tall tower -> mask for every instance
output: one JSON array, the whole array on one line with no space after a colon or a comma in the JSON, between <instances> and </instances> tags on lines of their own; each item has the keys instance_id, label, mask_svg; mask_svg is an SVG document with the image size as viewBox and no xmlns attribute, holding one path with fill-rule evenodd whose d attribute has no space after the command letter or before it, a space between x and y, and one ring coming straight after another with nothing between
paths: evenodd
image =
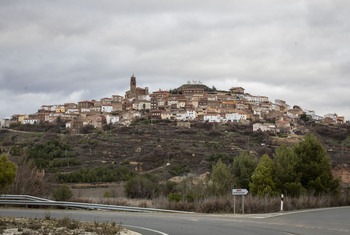
<instances>
[{"instance_id":1,"label":"tall tower","mask_svg":"<svg viewBox=\"0 0 350 235\"><path fill-rule=\"evenodd\" d=\"M132 98L136 97L136 76L135 78L134 73L131 77L130 82L130 98Z\"/></svg>"}]
</instances>

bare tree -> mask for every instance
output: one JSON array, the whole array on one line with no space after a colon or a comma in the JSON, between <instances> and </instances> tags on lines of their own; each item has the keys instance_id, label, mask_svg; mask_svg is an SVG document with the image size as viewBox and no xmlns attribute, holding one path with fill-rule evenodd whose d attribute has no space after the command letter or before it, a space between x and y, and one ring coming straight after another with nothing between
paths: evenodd
<instances>
[{"instance_id":1,"label":"bare tree","mask_svg":"<svg viewBox=\"0 0 350 235\"><path fill-rule=\"evenodd\" d=\"M23 194L35 196L46 196L48 193L48 184L44 182L44 171L40 172L37 168L33 160L26 157L21 157L17 164L18 168L17 169L17 173L13 184L10 189L10 192L14 194Z\"/></svg>"}]
</instances>

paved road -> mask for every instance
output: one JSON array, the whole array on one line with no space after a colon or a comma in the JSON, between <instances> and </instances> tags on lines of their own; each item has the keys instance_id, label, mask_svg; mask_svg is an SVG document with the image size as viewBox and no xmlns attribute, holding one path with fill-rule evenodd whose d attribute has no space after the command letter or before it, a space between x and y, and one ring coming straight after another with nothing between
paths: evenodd
<instances>
[{"instance_id":1,"label":"paved road","mask_svg":"<svg viewBox=\"0 0 350 235\"><path fill-rule=\"evenodd\" d=\"M102 211L68 210L49 210L49 212L52 218L62 218L66 216L77 220L84 221L115 222L125 227L146 235L157 234L245 234L313 234L318 235L327 234L350 234L350 207L339 207L337 208L331 208L283 213L252 215L231 215L185 214L155 213L108 212ZM48 210L38 209L10 209L0 208L0 216L43 218Z\"/></svg>"}]
</instances>

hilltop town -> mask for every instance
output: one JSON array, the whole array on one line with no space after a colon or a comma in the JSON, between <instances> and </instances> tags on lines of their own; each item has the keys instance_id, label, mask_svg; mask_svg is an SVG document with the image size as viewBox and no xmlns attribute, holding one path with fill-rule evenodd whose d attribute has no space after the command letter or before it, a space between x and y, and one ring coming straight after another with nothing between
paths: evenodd
<instances>
[{"instance_id":1,"label":"hilltop town","mask_svg":"<svg viewBox=\"0 0 350 235\"><path fill-rule=\"evenodd\" d=\"M14 114L11 119L1 119L1 127L9 127L13 123L36 125L44 122L53 123L59 118L71 132L78 132L81 127L89 125L100 130L105 125L111 125L115 124L128 126L136 119L143 118L149 120L174 120L180 126L190 127L191 122L199 122L222 123L230 122L234 123L253 124L253 131L267 131L289 133L297 130L300 119L318 123L331 124L344 123L344 117L330 113L323 116L316 115L316 111L306 110L299 106L295 105L291 107L284 101L279 99L272 102L265 96L255 96L245 92L243 87L233 87L228 91L223 91L208 87L196 81L190 82L176 89L167 91L161 90L150 93L148 88L141 88L136 86L136 78L133 74L130 79L130 88L124 96L116 95L98 100L86 100L75 103L70 103L51 105L43 105L35 114Z\"/></svg>"}]
</instances>

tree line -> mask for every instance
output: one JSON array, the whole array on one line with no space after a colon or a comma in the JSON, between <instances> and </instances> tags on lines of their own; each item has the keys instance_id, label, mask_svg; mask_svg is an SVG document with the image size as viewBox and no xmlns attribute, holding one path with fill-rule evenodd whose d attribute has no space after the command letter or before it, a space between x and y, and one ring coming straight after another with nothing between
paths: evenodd
<instances>
[{"instance_id":1,"label":"tree line","mask_svg":"<svg viewBox=\"0 0 350 235\"><path fill-rule=\"evenodd\" d=\"M213 167L212 173L209 180L216 189L214 190L215 194L223 195L232 188L246 188L254 195L265 196L269 196L277 195L282 193L289 196L296 197L306 193L315 195L333 193L339 192L339 179L335 179L332 174L328 157L322 145L316 136L307 133L304 138L292 147L288 147L284 145L277 148L271 157L265 153L259 160L245 152L241 153L238 157L234 158L232 165L224 164L220 158Z\"/></svg>"},{"instance_id":2,"label":"tree line","mask_svg":"<svg viewBox=\"0 0 350 235\"><path fill-rule=\"evenodd\" d=\"M80 170L68 173L58 173L57 176L59 183L84 183L105 182L115 182L126 181L134 177L136 173L126 167L119 167L115 168L103 167L97 167L92 169L84 168L80 169Z\"/></svg>"},{"instance_id":3,"label":"tree line","mask_svg":"<svg viewBox=\"0 0 350 235\"><path fill-rule=\"evenodd\" d=\"M234 158L229 157L223 154L214 154L208 157L209 160L216 160L212 167L212 172L204 181L194 177L188 177L180 182L175 182L169 181L165 183L157 183L157 178L149 176L138 176L129 180L125 187L126 195L132 198L152 198L157 196L162 193L168 195L169 201L192 201L196 199L201 200L214 196L225 196L231 193L232 188L245 188L249 190L252 195L264 197L267 196L274 196L282 194L292 197L298 197L307 194L315 195L330 194L336 194L340 191L339 180L334 178L331 171L331 167L326 153L322 145L316 136L307 134L304 138L292 147L282 146L278 147L271 157L265 153L260 159L251 155L247 152L243 152L238 156Z\"/></svg>"}]
</instances>

